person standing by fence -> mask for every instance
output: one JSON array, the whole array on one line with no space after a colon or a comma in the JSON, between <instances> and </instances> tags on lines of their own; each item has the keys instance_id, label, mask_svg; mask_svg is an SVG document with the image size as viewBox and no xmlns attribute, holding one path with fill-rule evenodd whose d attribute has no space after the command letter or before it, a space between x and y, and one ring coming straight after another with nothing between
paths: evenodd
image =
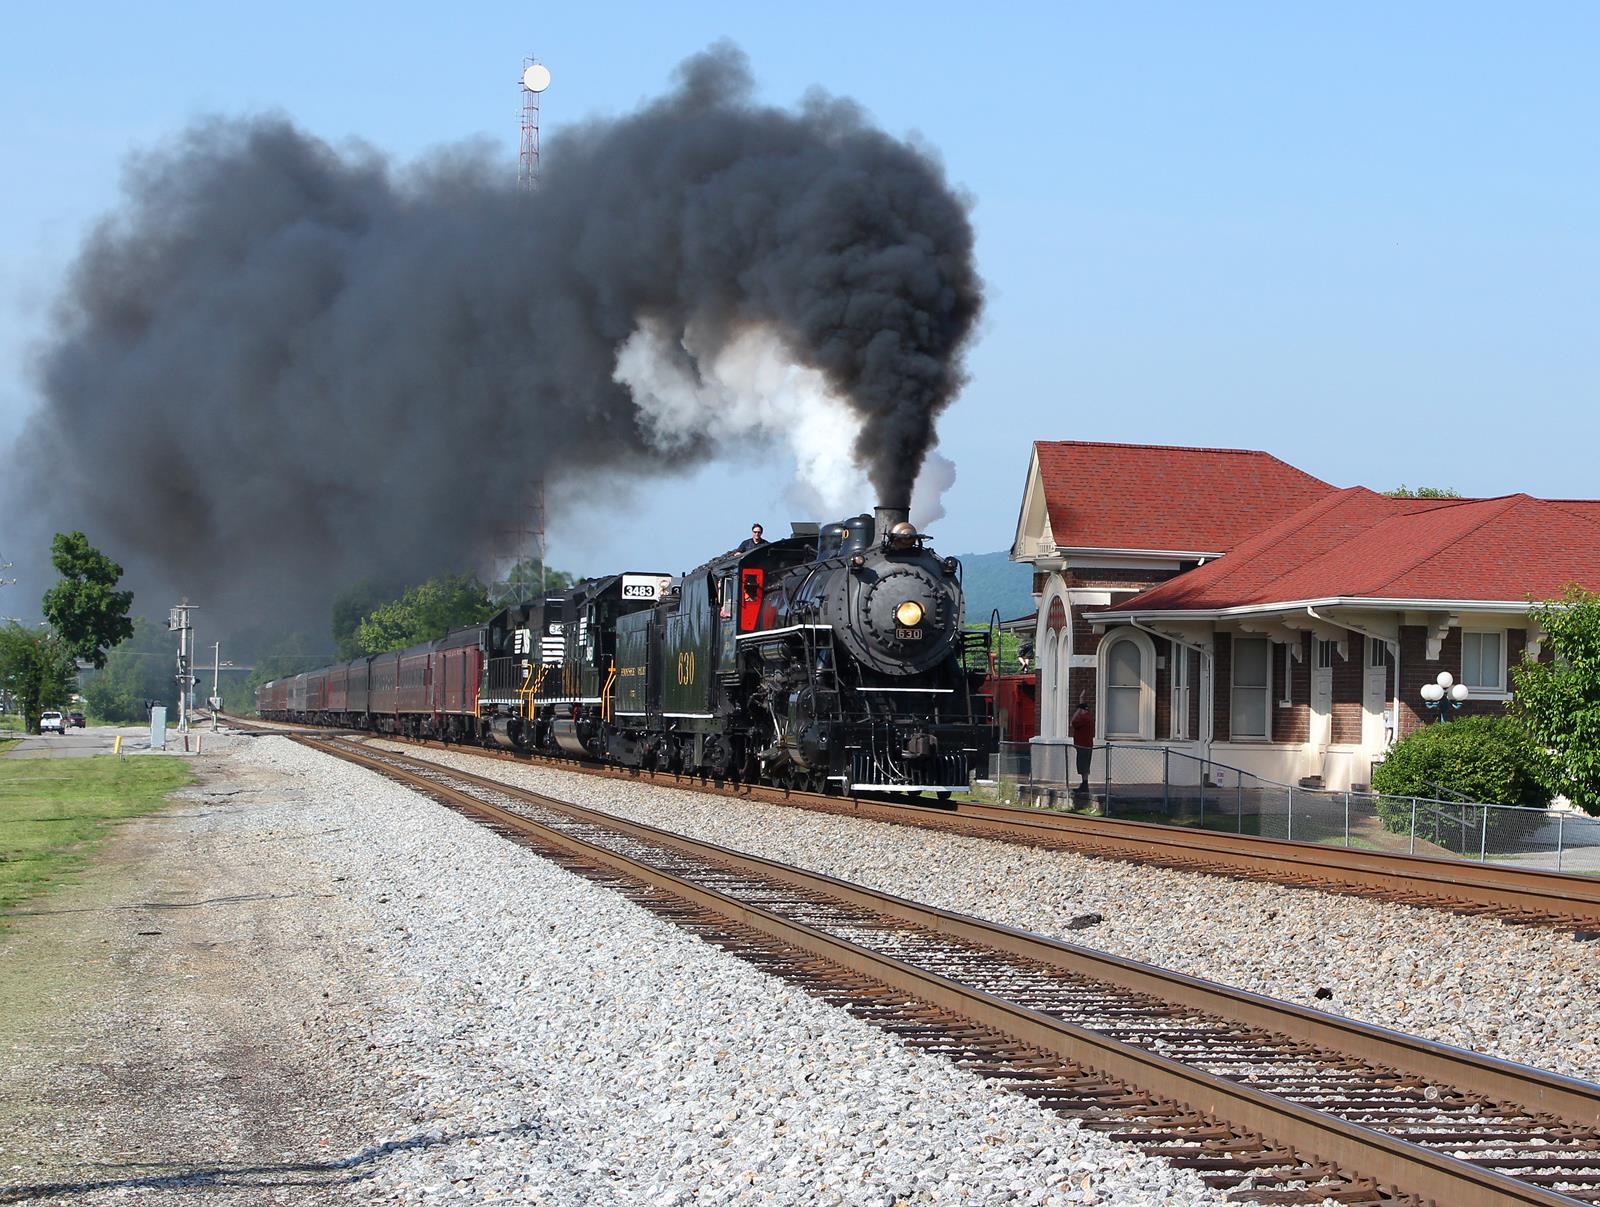
<instances>
[{"instance_id":1,"label":"person standing by fence","mask_svg":"<svg viewBox=\"0 0 1600 1207\"><path fill-rule=\"evenodd\" d=\"M1095 732L1094 716L1084 695L1080 695L1076 708L1069 722L1070 736L1076 752L1076 767L1080 780L1079 791L1089 791L1089 779Z\"/></svg>"}]
</instances>

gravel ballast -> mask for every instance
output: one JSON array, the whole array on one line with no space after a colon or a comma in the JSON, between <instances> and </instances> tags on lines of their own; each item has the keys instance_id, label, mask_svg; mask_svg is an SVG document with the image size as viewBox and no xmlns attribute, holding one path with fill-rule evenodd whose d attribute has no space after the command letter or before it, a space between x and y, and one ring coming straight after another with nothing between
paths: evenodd
<instances>
[{"instance_id":1,"label":"gravel ballast","mask_svg":"<svg viewBox=\"0 0 1600 1207\"><path fill-rule=\"evenodd\" d=\"M1036 849L576 773L556 768L487 760L481 756L379 742L409 754L847 880L1344 1016L1587 1079L1600 1079L1600 1054L1592 1021L1600 1012L1600 948L1558 932L1326 893Z\"/></svg>"},{"instance_id":2,"label":"gravel ballast","mask_svg":"<svg viewBox=\"0 0 1600 1207\"><path fill-rule=\"evenodd\" d=\"M397 987L371 1011L369 1044L354 1072L376 1082L395 1107L394 1133L371 1141L396 1146L374 1165L372 1187L379 1200L411 1203L649 1204L658 1207L703 1203L844 1204L1202 1204L1221 1202L1194 1177L1066 1121L786 986L617 896L380 777L277 738L262 738L237 757L253 767L292 777L292 797L260 821L321 833L314 857L320 871L373 920L367 957Z\"/></svg>"}]
</instances>

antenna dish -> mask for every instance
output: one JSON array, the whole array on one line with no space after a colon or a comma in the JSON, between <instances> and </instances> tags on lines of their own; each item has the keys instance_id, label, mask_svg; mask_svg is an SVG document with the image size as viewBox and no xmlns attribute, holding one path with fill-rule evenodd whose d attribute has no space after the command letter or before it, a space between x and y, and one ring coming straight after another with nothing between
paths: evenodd
<instances>
[{"instance_id":1,"label":"antenna dish","mask_svg":"<svg viewBox=\"0 0 1600 1207\"><path fill-rule=\"evenodd\" d=\"M548 69L544 65L535 63L528 66L522 74L522 84L526 90L536 93L541 93L549 87L551 80L551 75Z\"/></svg>"}]
</instances>

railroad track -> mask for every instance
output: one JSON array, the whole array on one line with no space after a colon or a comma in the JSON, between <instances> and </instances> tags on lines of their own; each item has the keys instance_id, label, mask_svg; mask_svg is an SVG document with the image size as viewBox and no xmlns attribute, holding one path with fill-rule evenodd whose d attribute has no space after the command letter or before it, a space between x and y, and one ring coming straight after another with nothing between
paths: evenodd
<instances>
[{"instance_id":1,"label":"railroad track","mask_svg":"<svg viewBox=\"0 0 1600 1207\"><path fill-rule=\"evenodd\" d=\"M614 817L468 773L339 740L298 736L295 740L409 784L720 945L903 1038L1195 1173L1213 1186L1262 1203L1435 1204L1442 1206L1600 1204L1600 1086L1343 1019L914 902Z\"/></svg>"},{"instance_id":2,"label":"railroad track","mask_svg":"<svg viewBox=\"0 0 1600 1207\"><path fill-rule=\"evenodd\" d=\"M1317 844L1090 817L1044 809L968 803L847 798L743 784L733 785L670 773L637 771L571 760L375 734L397 742L674 788L704 792L936 831L1245 880L1261 881L1572 932L1579 939L1600 939L1600 878L1421 856L1333 847ZM313 729L228 717L229 724L275 732L318 732Z\"/></svg>"}]
</instances>

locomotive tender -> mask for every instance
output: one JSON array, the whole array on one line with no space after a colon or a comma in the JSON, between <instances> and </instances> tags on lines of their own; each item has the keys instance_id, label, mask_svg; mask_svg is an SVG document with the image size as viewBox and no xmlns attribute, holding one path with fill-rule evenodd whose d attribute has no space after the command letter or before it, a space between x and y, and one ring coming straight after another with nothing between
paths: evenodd
<instances>
[{"instance_id":1,"label":"locomotive tender","mask_svg":"<svg viewBox=\"0 0 1600 1207\"><path fill-rule=\"evenodd\" d=\"M504 609L482 625L459 629L436 641L265 684L256 693L260 716L594 759L622 765L836 792L962 791L995 747L979 690L987 665L987 634L964 632L960 564L933 552L900 509L882 507L835 524L793 524L793 535L740 552L728 552L681 576L630 572L580 582L568 590Z\"/></svg>"}]
</instances>

